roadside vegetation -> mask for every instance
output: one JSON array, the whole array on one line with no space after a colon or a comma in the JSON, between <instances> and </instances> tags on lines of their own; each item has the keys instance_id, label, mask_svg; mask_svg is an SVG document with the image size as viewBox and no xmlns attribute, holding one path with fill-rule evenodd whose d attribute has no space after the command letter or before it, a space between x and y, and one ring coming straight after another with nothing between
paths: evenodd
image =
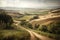
<instances>
[{"instance_id":1,"label":"roadside vegetation","mask_svg":"<svg viewBox=\"0 0 60 40\"><path fill-rule=\"evenodd\" d=\"M60 40L60 22L55 22L55 21L47 25L43 25L37 26L38 28L34 31L37 32L39 34L44 35L48 37L53 38L57 40Z\"/></svg>"}]
</instances>

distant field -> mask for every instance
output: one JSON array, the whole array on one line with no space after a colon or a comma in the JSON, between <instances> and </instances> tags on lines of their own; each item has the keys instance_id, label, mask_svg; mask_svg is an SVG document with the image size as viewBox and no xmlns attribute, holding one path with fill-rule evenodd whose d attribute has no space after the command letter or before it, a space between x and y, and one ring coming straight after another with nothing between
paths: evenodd
<instances>
[{"instance_id":1,"label":"distant field","mask_svg":"<svg viewBox=\"0 0 60 40\"><path fill-rule=\"evenodd\" d=\"M36 15L26 15L18 19L23 20L30 20L32 18L34 18L32 17Z\"/></svg>"},{"instance_id":2,"label":"distant field","mask_svg":"<svg viewBox=\"0 0 60 40\"><path fill-rule=\"evenodd\" d=\"M25 15L20 18L16 17L13 18L16 20L29 20L35 16L35 15L39 15L39 16L43 15L48 14L47 12L43 12L41 13L35 13L28 15L25 14Z\"/></svg>"}]
</instances>

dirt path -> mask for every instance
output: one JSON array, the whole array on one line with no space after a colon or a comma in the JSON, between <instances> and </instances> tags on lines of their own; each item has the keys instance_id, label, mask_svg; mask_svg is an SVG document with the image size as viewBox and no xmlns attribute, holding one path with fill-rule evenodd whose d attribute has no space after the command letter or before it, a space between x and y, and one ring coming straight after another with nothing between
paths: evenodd
<instances>
[{"instance_id":1,"label":"dirt path","mask_svg":"<svg viewBox=\"0 0 60 40\"><path fill-rule=\"evenodd\" d=\"M29 40L36 40L36 38L31 31L23 27L19 27L23 29L24 29L30 33L31 37L31 39Z\"/></svg>"},{"instance_id":2,"label":"dirt path","mask_svg":"<svg viewBox=\"0 0 60 40\"><path fill-rule=\"evenodd\" d=\"M42 40L54 40L56 39L49 38L45 36L43 36L32 31L31 31L36 37L41 39Z\"/></svg>"},{"instance_id":3,"label":"dirt path","mask_svg":"<svg viewBox=\"0 0 60 40\"><path fill-rule=\"evenodd\" d=\"M29 32L31 36L31 40L36 40L35 37L35 36L41 40L54 40L54 39L46 37L47 36L43 36L34 32L31 30L27 29L23 27L22 28Z\"/></svg>"},{"instance_id":4,"label":"dirt path","mask_svg":"<svg viewBox=\"0 0 60 40\"><path fill-rule=\"evenodd\" d=\"M31 36L31 40L36 40L36 38L39 38L41 40L55 40L50 38L49 38L45 36L43 36L34 32L34 31L27 29L17 24L19 24L19 21L16 25L17 27L25 30L29 32Z\"/></svg>"},{"instance_id":5,"label":"dirt path","mask_svg":"<svg viewBox=\"0 0 60 40\"><path fill-rule=\"evenodd\" d=\"M30 40L36 40L36 38L31 31L25 28L18 25L20 23L16 24L17 27L25 30L28 32L29 32L30 36L31 36Z\"/></svg>"}]
</instances>

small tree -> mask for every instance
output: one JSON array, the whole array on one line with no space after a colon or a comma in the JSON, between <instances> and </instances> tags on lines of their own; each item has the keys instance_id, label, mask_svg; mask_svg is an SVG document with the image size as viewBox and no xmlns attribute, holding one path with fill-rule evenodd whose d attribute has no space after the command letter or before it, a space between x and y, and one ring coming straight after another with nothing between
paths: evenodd
<instances>
[{"instance_id":1,"label":"small tree","mask_svg":"<svg viewBox=\"0 0 60 40\"><path fill-rule=\"evenodd\" d=\"M26 20L21 20L20 25L22 26L26 26L27 22Z\"/></svg>"},{"instance_id":2,"label":"small tree","mask_svg":"<svg viewBox=\"0 0 60 40\"><path fill-rule=\"evenodd\" d=\"M45 25L43 25L39 27L39 30L42 31L47 32L47 26Z\"/></svg>"},{"instance_id":3,"label":"small tree","mask_svg":"<svg viewBox=\"0 0 60 40\"><path fill-rule=\"evenodd\" d=\"M31 26L33 25L28 22L29 21L24 20L21 20L20 25L26 27L27 27L32 29L33 27Z\"/></svg>"},{"instance_id":4,"label":"small tree","mask_svg":"<svg viewBox=\"0 0 60 40\"><path fill-rule=\"evenodd\" d=\"M31 28L32 29L33 29L32 24L28 23L27 22L27 27Z\"/></svg>"},{"instance_id":5,"label":"small tree","mask_svg":"<svg viewBox=\"0 0 60 40\"><path fill-rule=\"evenodd\" d=\"M40 17L37 15L32 18L30 20L38 19Z\"/></svg>"},{"instance_id":6,"label":"small tree","mask_svg":"<svg viewBox=\"0 0 60 40\"><path fill-rule=\"evenodd\" d=\"M39 24L35 24L35 29L38 29L40 25Z\"/></svg>"}]
</instances>

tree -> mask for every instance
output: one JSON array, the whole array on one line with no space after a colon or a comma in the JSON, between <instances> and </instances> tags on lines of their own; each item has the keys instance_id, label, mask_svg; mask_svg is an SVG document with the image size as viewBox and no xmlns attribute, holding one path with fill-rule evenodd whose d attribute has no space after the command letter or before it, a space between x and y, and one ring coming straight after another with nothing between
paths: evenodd
<instances>
[{"instance_id":1,"label":"tree","mask_svg":"<svg viewBox=\"0 0 60 40\"><path fill-rule=\"evenodd\" d=\"M39 30L42 31L47 32L47 26L45 25L43 25L39 27Z\"/></svg>"},{"instance_id":2,"label":"tree","mask_svg":"<svg viewBox=\"0 0 60 40\"><path fill-rule=\"evenodd\" d=\"M35 24L35 29L38 29L40 25L39 24Z\"/></svg>"},{"instance_id":3,"label":"tree","mask_svg":"<svg viewBox=\"0 0 60 40\"><path fill-rule=\"evenodd\" d=\"M28 23L27 22L27 27L31 28L32 29L33 29L32 24Z\"/></svg>"},{"instance_id":4,"label":"tree","mask_svg":"<svg viewBox=\"0 0 60 40\"><path fill-rule=\"evenodd\" d=\"M11 16L6 14L5 12L1 13L0 14L0 27L4 29L8 29L11 28L11 24L13 23L13 20Z\"/></svg>"},{"instance_id":5,"label":"tree","mask_svg":"<svg viewBox=\"0 0 60 40\"><path fill-rule=\"evenodd\" d=\"M26 26L27 22L26 20L19 20L21 21L20 24L22 26Z\"/></svg>"},{"instance_id":6,"label":"tree","mask_svg":"<svg viewBox=\"0 0 60 40\"><path fill-rule=\"evenodd\" d=\"M21 20L20 25L26 27L33 29L32 24L31 25L28 21L24 20Z\"/></svg>"},{"instance_id":7,"label":"tree","mask_svg":"<svg viewBox=\"0 0 60 40\"><path fill-rule=\"evenodd\" d=\"M34 17L30 19L30 21L36 19L38 19L40 17L37 15L35 16Z\"/></svg>"}]
</instances>

